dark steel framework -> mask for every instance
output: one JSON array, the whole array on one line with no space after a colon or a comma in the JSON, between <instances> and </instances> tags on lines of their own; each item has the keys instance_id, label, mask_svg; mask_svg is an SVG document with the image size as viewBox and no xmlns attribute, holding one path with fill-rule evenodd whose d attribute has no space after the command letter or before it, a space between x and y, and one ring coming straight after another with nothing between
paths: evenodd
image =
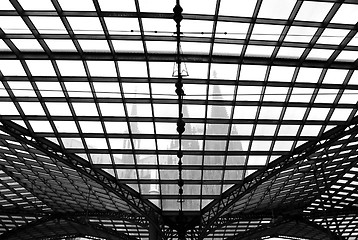
<instances>
[{"instance_id":1,"label":"dark steel framework","mask_svg":"<svg viewBox=\"0 0 358 240\"><path fill-rule=\"evenodd\" d=\"M44 0L32 5L26 0L3 0L0 7L0 239L177 239L178 195L177 165L178 137L176 130L178 102L175 92L176 78L172 77L172 67L177 60L175 26L172 10L176 1L155 1L137 0L113 1L108 6L104 0L81 0L79 5L65 0ZM358 239L358 180L358 115L358 35L357 1L319 0L259 0L255 1L205 0L198 7L191 1L181 0L183 16L179 35L182 49L181 59L188 68L189 75L181 80L184 85L183 108L185 131L182 135L184 193L181 197L187 239L262 239L272 237L289 237L297 239Z\"/></svg>"}]
</instances>

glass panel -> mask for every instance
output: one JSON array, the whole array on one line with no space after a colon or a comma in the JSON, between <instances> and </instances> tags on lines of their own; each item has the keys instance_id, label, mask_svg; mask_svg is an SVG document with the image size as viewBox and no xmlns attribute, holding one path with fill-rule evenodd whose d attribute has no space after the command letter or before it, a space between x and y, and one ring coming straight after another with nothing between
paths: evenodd
<instances>
[{"instance_id":1,"label":"glass panel","mask_svg":"<svg viewBox=\"0 0 358 240\"><path fill-rule=\"evenodd\" d=\"M145 62L136 62L124 61L120 61L119 63L118 61L118 66L121 78L122 77L148 77L147 74L147 67Z\"/></svg>"},{"instance_id":2,"label":"glass panel","mask_svg":"<svg viewBox=\"0 0 358 240\"><path fill-rule=\"evenodd\" d=\"M319 133L321 129L321 126L319 125L304 125L301 133L301 136L318 136Z\"/></svg>"},{"instance_id":3,"label":"glass panel","mask_svg":"<svg viewBox=\"0 0 358 240\"><path fill-rule=\"evenodd\" d=\"M121 134L128 133L128 126L126 122L104 122L107 133L116 133Z\"/></svg>"},{"instance_id":4,"label":"glass panel","mask_svg":"<svg viewBox=\"0 0 358 240\"><path fill-rule=\"evenodd\" d=\"M35 16L31 16L30 19L35 26L37 30L38 30L40 34L66 34L67 32L60 18L58 17L51 17Z\"/></svg>"},{"instance_id":5,"label":"glass panel","mask_svg":"<svg viewBox=\"0 0 358 240\"><path fill-rule=\"evenodd\" d=\"M26 63L30 71L33 76L56 76L55 72L52 65L51 61L47 60L26 60Z\"/></svg>"},{"instance_id":6,"label":"glass panel","mask_svg":"<svg viewBox=\"0 0 358 240\"><path fill-rule=\"evenodd\" d=\"M319 89L319 90L316 97L315 102L316 103L333 103L337 95L338 91L339 90L331 89Z\"/></svg>"},{"instance_id":7,"label":"glass panel","mask_svg":"<svg viewBox=\"0 0 358 240\"><path fill-rule=\"evenodd\" d=\"M99 103L100 109L102 116L116 116L120 117L125 116L124 107L122 103Z\"/></svg>"},{"instance_id":8,"label":"glass panel","mask_svg":"<svg viewBox=\"0 0 358 240\"><path fill-rule=\"evenodd\" d=\"M216 6L216 0L198 0L194 1L188 0L182 0L180 3L183 9L183 13L203 14L210 15L214 15Z\"/></svg>"},{"instance_id":9,"label":"glass panel","mask_svg":"<svg viewBox=\"0 0 358 240\"><path fill-rule=\"evenodd\" d=\"M24 10L55 10L50 0L38 0L34 1L22 0L18 0Z\"/></svg>"},{"instance_id":10,"label":"glass panel","mask_svg":"<svg viewBox=\"0 0 358 240\"><path fill-rule=\"evenodd\" d=\"M281 136L296 136L298 132L300 126L298 125L281 125L279 131L278 135Z\"/></svg>"},{"instance_id":11,"label":"glass panel","mask_svg":"<svg viewBox=\"0 0 358 240\"><path fill-rule=\"evenodd\" d=\"M174 68L174 63L172 62L149 62L150 77L154 77L171 78L173 74ZM139 66L143 69L140 70L144 73L141 74L144 76L146 75L146 66L144 62L138 62L137 66ZM129 74L127 71L125 74ZM132 66L135 64L131 64ZM183 64L182 67L184 67ZM126 67L122 68L125 69L125 68Z\"/></svg>"},{"instance_id":12,"label":"glass panel","mask_svg":"<svg viewBox=\"0 0 358 240\"><path fill-rule=\"evenodd\" d=\"M304 117L305 111L306 113L306 108L291 107L287 107L289 108L286 108L285 114L283 119L286 120L302 120Z\"/></svg>"},{"instance_id":13,"label":"glass panel","mask_svg":"<svg viewBox=\"0 0 358 240\"><path fill-rule=\"evenodd\" d=\"M123 35L121 34L130 35L140 35L139 24L137 19L135 18L110 18L106 17L108 18L104 18L108 31L109 34L114 35Z\"/></svg>"},{"instance_id":14,"label":"glass panel","mask_svg":"<svg viewBox=\"0 0 358 240\"><path fill-rule=\"evenodd\" d=\"M269 57L271 56L273 51L275 47L271 46L267 46L253 45L248 45L248 46L245 53L246 56L254 56L265 57Z\"/></svg>"},{"instance_id":15,"label":"glass panel","mask_svg":"<svg viewBox=\"0 0 358 240\"><path fill-rule=\"evenodd\" d=\"M313 59L322 60L326 60L333 54L334 50L322 49L312 49L307 57L307 59Z\"/></svg>"},{"instance_id":16,"label":"glass panel","mask_svg":"<svg viewBox=\"0 0 358 240\"><path fill-rule=\"evenodd\" d=\"M31 33L30 31L23 20L22 21L21 17L15 16L0 16L0 27L4 32L9 34L14 33L20 34Z\"/></svg>"},{"instance_id":17,"label":"glass panel","mask_svg":"<svg viewBox=\"0 0 358 240\"><path fill-rule=\"evenodd\" d=\"M58 132L61 133L78 133L78 130L76 125L75 122L71 121L54 121L54 123L56 127Z\"/></svg>"},{"instance_id":18,"label":"glass panel","mask_svg":"<svg viewBox=\"0 0 358 240\"><path fill-rule=\"evenodd\" d=\"M352 110L350 109L335 109L332 115L330 120L333 121L347 121L349 117L352 112Z\"/></svg>"},{"instance_id":19,"label":"glass panel","mask_svg":"<svg viewBox=\"0 0 358 240\"><path fill-rule=\"evenodd\" d=\"M149 104L127 104L128 114L129 117L152 117L151 105Z\"/></svg>"},{"instance_id":20,"label":"glass panel","mask_svg":"<svg viewBox=\"0 0 358 240\"><path fill-rule=\"evenodd\" d=\"M0 9L3 10L15 10L11 3L8 1L0 1Z\"/></svg>"},{"instance_id":21,"label":"glass panel","mask_svg":"<svg viewBox=\"0 0 358 240\"><path fill-rule=\"evenodd\" d=\"M3 40L0 40L0 51L10 51L10 49Z\"/></svg>"},{"instance_id":22,"label":"glass panel","mask_svg":"<svg viewBox=\"0 0 358 240\"><path fill-rule=\"evenodd\" d=\"M298 13L296 16L295 20L310 21L322 22L331 8L333 4L333 3L324 2L310 1L304 1L302 4ZM316 10L319 9L319 11Z\"/></svg>"},{"instance_id":23,"label":"glass panel","mask_svg":"<svg viewBox=\"0 0 358 240\"><path fill-rule=\"evenodd\" d=\"M157 117L170 117L177 118L178 116L178 109L177 104L153 104L154 110L154 116Z\"/></svg>"},{"instance_id":24,"label":"glass panel","mask_svg":"<svg viewBox=\"0 0 358 240\"><path fill-rule=\"evenodd\" d=\"M277 55L278 58L293 58L297 59L300 58L305 49L306 48L302 48L286 47L280 47L279 51Z\"/></svg>"},{"instance_id":25,"label":"glass panel","mask_svg":"<svg viewBox=\"0 0 358 240\"><path fill-rule=\"evenodd\" d=\"M348 70L336 69L328 69L325 76L323 80L323 83L336 84L343 84L343 83L348 72Z\"/></svg>"},{"instance_id":26,"label":"glass panel","mask_svg":"<svg viewBox=\"0 0 358 240\"><path fill-rule=\"evenodd\" d=\"M270 107L262 106L260 112L259 119L279 119L282 109L281 107Z\"/></svg>"},{"instance_id":27,"label":"glass panel","mask_svg":"<svg viewBox=\"0 0 358 240\"><path fill-rule=\"evenodd\" d=\"M0 102L0 106L1 112L0 116L1 115L19 115L19 113L16 108L14 104L11 102Z\"/></svg>"},{"instance_id":28,"label":"glass panel","mask_svg":"<svg viewBox=\"0 0 358 240\"><path fill-rule=\"evenodd\" d=\"M307 119L308 120L325 120L328 113L330 109L328 108L312 108Z\"/></svg>"},{"instance_id":29,"label":"glass panel","mask_svg":"<svg viewBox=\"0 0 358 240\"><path fill-rule=\"evenodd\" d=\"M130 40L132 41L124 40L112 40L113 47L116 52L129 52L142 53L144 52L143 48L143 44L142 41L138 41ZM148 42L147 43L148 45Z\"/></svg>"},{"instance_id":30,"label":"glass panel","mask_svg":"<svg viewBox=\"0 0 358 240\"><path fill-rule=\"evenodd\" d=\"M253 135L258 136L274 136L276 130L276 126L274 125L258 124L256 126L255 134Z\"/></svg>"},{"instance_id":31,"label":"glass panel","mask_svg":"<svg viewBox=\"0 0 358 240\"><path fill-rule=\"evenodd\" d=\"M321 74L322 70L323 69L315 68L311 68L301 67L299 70L296 80L296 82L306 82L317 83Z\"/></svg>"},{"instance_id":32,"label":"glass panel","mask_svg":"<svg viewBox=\"0 0 358 240\"><path fill-rule=\"evenodd\" d=\"M354 4L342 4L337 12L331 21L332 23L336 23L349 24L356 23L358 20L358 15L356 14L354 14L358 12L358 5Z\"/></svg>"},{"instance_id":33,"label":"glass panel","mask_svg":"<svg viewBox=\"0 0 358 240\"><path fill-rule=\"evenodd\" d=\"M222 15L234 16L247 17L251 17L253 14L254 9L256 4L256 1L246 1L228 0L222 0L220 4L219 14Z\"/></svg>"},{"instance_id":34,"label":"glass panel","mask_svg":"<svg viewBox=\"0 0 358 240\"><path fill-rule=\"evenodd\" d=\"M91 76L106 77L116 77L117 75L115 66L114 62L110 61L87 61L88 66Z\"/></svg>"},{"instance_id":35,"label":"glass panel","mask_svg":"<svg viewBox=\"0 0 358 240\"><path fill-rule=\"evenodd\" d=\"M26 115L45 115L45 114L42 107L40 103L36 102L19 102L20 105L23 111Z\"/></svg>"},{"instance_id":36,"label":"glass panel","mask_svg":"<svg viewBox=\"0 0 358 240\"><path fill-rule=\"evenodd\" d=\"M175 22L171 19L152 19L144 18L143 20L142 18L143 28L145 34L153 35L166 35L173 36L174 33L176 28L175 26ZM182 29L181 29L182 31L184 30Z\"/></svg>"},{"instance_id":37,"label":"glass panel","mask_svg":"<svg viewBox=\"0 0 358 240\"><path fill-rule=\"evenodd\" d=\"M55 102L47 102L46 105L51 115L56 116L70 116L72 115L69 107L67 103Z\"/></svg>"},{"instance_id":38,"label":"glass panel","mask_svg":"<svg viewBox=\"0 0 358 240\"><path fill-rule=\"evenodd\" d=\"M31 126L35 132L53 132L53 130L49 122L47 121L29 121L29 122Z\"/></svg>"},{"instance_id":39,"label":"glass panel","mask_svg":"<svg viewBox=\"0 0 358 240\"><path fill-rule=\"evenodd\" d=\"M238 65L234 64L218 64L214 63L212 64L211 65L211 73L210 77L214 79L221 79L236 80L238 71Z\"/></svg>"},{"instance_id":40,"label":"glass panel","mask_svg":"<svg viewBox=\"0 0 358 240\"><path fill-rule=\"evenodd\" d=\"M235 88L234 86L216 85L210 85L209 88L209 94L208 99L211 100L233 100L233 96Z\"/></svg>"},{"instance_id":41,"label":"glass panel","mask_svg":"<svg viewBox=\"0 0 358 240\"><path fill-rule=\"evenodd\" d=\"M294 67L290 67L273 66L271 69L269 77L269 81L276 81L285 82L289 82L292 80L295 69Z\"/></svg>"},{"instance_id":42,"label":"glass panel","mask_svg":"<svg viewBox=\"0 0 358 240\"><path fill-rule=\"evenodd\" d=\"M334 44L336 45L340 44L345 37L349 32L349 30L337 29L332 29L328 28L326 29L325 29L320 37L317 42L319 44Z\"/></svg>"},{"instance_id":43,"label":"glass panel","mask_svg":"<svg viewBox=\"0 0 358 240\"><path fill-rule=\"evenodd\" d=\"M249 25L248 23L242 23L228 22L218 21L216 29L215 36L217 38L228 38L241 39L245 39L247 34L247 32Z\"/></svg>"},{"instance_id":44,"label":"glass panel","mask_svg":"<svg viewBox=\"0 0 358 240\"><path fill-rule=\"evenodd\" d=\"M134 0L120 0L122 1L114 0L98 0L100 7L102 11L118 11L131 12L135 12L136 10L135 4Z\"/></svg>"},{"instance_id":45,"label":"glass panel","mask_svg":"<svg viewBox=\"0 0 358 240\"><path fill-rule=\"evenodd\" d=\"M77 34L104 34L99 19L94 17L67 17L67 19L69 22L74 33Z\"/></svg>"},{"instance_id":46,"label":"glass panel","mask_svg":"<svg viewBox=\"0 0 358 240\"><path fill-rule=\"evenodd\" d=\"M208 76L208 69L209 65L206 63L195 63L187 62L186 64L189 75L189 78L193 78L206 79Z\"/></svg>"},{"instance_id":47,"label":"glass panel","mask_svg":"<svg viewBox=\"0 0 358 240\"><path fill-rule=\"evenodd\" d=\"M262 87L250 86L239 86L237 90L237 95L236 100L237 102L246 101L259 101L261 97L262 89Z\"/></svg>"},{"instance_id":48,"label":"glass panel","mask_svg":"<svg viewBox=\"0 0 358 240\"><path fill-rule=\"evenodd\" d=\"M106 40L79 40L78 42L80 43L81 49L85 52L110 52L110 50L108 44Z\"/></svg>"},{"instance_id":49,"label":"glass panel","mask_svg":"<svg viewBox=\"0 0 358 240\"><path fill-rule=\"evenodd\" d=\"M276 41L278 40L282 31L284 27L284 26L277 25L259 24L255 24L252 32L251 39L254 40Z\"/></svg>"},{"instance_id":50,"label":"glass panel","mask_svg":"<svg viewBox=\"0 0 358 240\"><path fill-rule=\"evenodd\" d=\"M174 84L158 83L152 83L151 85L152 93L152 97L155 99L177 99L177 94L176 96L175 89L176 89ZM184 88L185 95L186 93L185 99L187 99L188 94L186 90ZM190 85L186 85L188 89L189 88L190 90Z\"/></svg>"},{"instance_id":51,"label":"glass panel","mask_svg":"<svg viewBox=\"0 0 358 240\"><path fill-rule=\"evenodd\" d=\"M191 42L181 42L181 48L183 53L185 54L190 53L194 53L209 54L210 48L210 43L205 43L199 42L201 43ZM174 49L176 49L175 47Z\"/></svg>"},{"instance_id":52,"label":"glass panel","mask_svg":"<svg viewBox=\"0 0 358 240\"><path fill-rule=\"evenodd\" d=\"M68 60L57 60L56 62L59 69L61 75L64 76L86 76L86 73L82 61Z\"/></svg>"},{"instance_id":53,"label":"glass panel","mask_svg":"<svg viewBox=\"0 0 358 240\"><path fill-rule=\"evenodd\" d=\"M83 133L102 133L103 135L103 131L102 126L100 122L88 121L79 121L80 126Z\"/></svg>"},{"instance_id":54,"label":"glass panel","mask_svg":"<svg viewBox=\"0 0 358 240\"><path fill-rule=\"evenodd\" d=\"M248 136L252 134L252 130L253 126L252 124L233 124L232 126L231 135Z\"/></svg>"},{"instance_id":55,"label":"glass panel","mask_svg":"<svg viewBox=\"0 0 358 240\"><path fill-rule=\"evenodd\" d=\"M41 46L37 40L33 39L13 39L12 41L15 45L20 51L34 51L38 52L39 51L43 51L42 47Z\"/></svg>"},{"instance_id":56,"label":"glass panel","mask_svg":"<svg viewBox=\"0 0 358 240\"><path fill-rule=\"evenodd\" d=\"M255 106L236 106L234 112L234 118L237 119L254 119L256 115L257 109L257 107Z\"/></svg>"},{"instance_id":57,"label":"glass panel","mask_svg":"<svg viewBox=\"0 0 358 240\"><path fill-rule=\"evenodd\" d=\"M213 22L211 21L190 20L189 20L185 20L181 22L181 30L185 36L199 37L210 36L212 35L213 26ZM173 22L175 23L176 22L172 21ZM174 28L173 28L171 29L176 29Z\"/></svg>"},{"instance_id":58,"label":"glass panel","mask_svg":"<svg viewBox=\"0 0 358 240\"><path fill-rule=\"evenodd\" d=\"M147 83L130 83L124 82L126 83L122 83L124 95L127 98L148 98L150 97L149 90L149 84Z\"/></svg>"},{"instance_id":59,"label":"glass panel","mask_svg":"<svg viewBox=\"0 0 358 240\"><path fill-rule=\"evenodd\" d=\"M208 116L209 118L224 119L228 119L231 112L231 106L220 106L210 105L208 108Z\"/></svg>"},{"instance_id":60,"label":"glass panel","mask_svg":"<svg viewBox=\"0 0 358 240\"><path fill-rule=\"evenodd\" d=\"M0 60L0 70L4 76L25 76L26 74L19 60Z\"/></svg>"},{"instance_id":61,"label":"glass panel","mask_svg":"<svg viewBox=\"0 0 358 240\"><path fill-rule=\"evenodd\" d=\"M228 44L214 43L213 51L213 55L232 55L239 56L241 53L243 45L233 44Z\"/></svg>"},{"instance_id":62,"label":"glass panel","mask_svg":"<svg viewBox=\"0 0 358 240\"><path fill-rule=\"evenodd\" d=\"M317 28L305 27L303 27L291 26L284 40L290 42L303 42L305 43L310 41L314 35L317 30Z\"/></svg>"},{"instance_id":63,"label":"glass panel","mask_svg":"<svg viewBox=\"0 0 358 240\"><path fill-rule=\"evenodd\" d=\"M280 87L266 87L264 96L263 101L281 102L284 102L287 96L288 90L288 88Z\"/></svg>"},{"instance_id":64,"label":"glass panel","mask_svg":"<svg viewBox=\"0 0 358 240\"><path fill-rule=\"evenodd\" d=\"M249 156L247 165L250 166L262 166L266 164L267 160L267 156L263 156L257 155L259 156Z\"/></svg>"},{"instance_id":65,"label":"glass panel","mask_svg":"<svg viewBox=\"0 0 358 240\"><path fill-rule=\"evenodd\" d=\"M254 151L268 151L270 149L272 142L270 141L263 141L256 140L252 141L252 143L251 150Z\"/></svg>"},{"instance_id":66,"label":"glass panel","mask_svg":"<svg viewBox=\"0 0 358 240\"><path fill-rule=\"evenodd\" d=\"M282 1L280 0L263 0L260 9L258 16L260 18L265 18L282 19L286 19L289 17L292 10L296 2L295 0Z\"/></svg>"},{"instance_id":67,"label":"glass panel","mask_svg":"<svg viewBox=\"0 0 358 240\"><path fill-rule=\"evenodd\" d=\"M172 41L168 42L170 41L146 41L146 43L147 51L150 53L161 52L172 53L176 53L176 42Z\"/></svg>"},{"instance_id":68,"label":"glass panel","mask_svg":"<svg viewBox=\"0 0 358 240\"><path fill-rule=\"evenodd\" d=\"M273 151L290 151L292 149L293 145L293 141L276 141L274 146Z\"/></svg>"},{"instance_id":69,"label":"glass panel","mask_svg":"<svg viewBox=\"0 0 358 240\"><path fill-rule=\"evenodd\" d=\"M93 97L92 93L91 92L90 86L88 82L66 82L65 85L69 96L72 97Z\"/></svg>"},{"instance_id":70,"label":"glass panel","mask_svg":"<svg viewBox=\"0 0 358 240\"><path fill-rule=\"evenodd\" d=\"M67 11L95 11L95 8L92 1L90 0L78 0L74 1L70 0L58 0L59 4L60 3L62 10Z\"/></svg>"},{"instance_id":71,"label":"glass panel","mask_svg":"<svg viewBox=\"0 0 358 240\"><path fill-rule=\"evenodd\" d=\"M240 80L249 80L262 81L264 80L267 68L267 66L257 65L242 65L241 67L240 76Z\"/></svg>"},{"instance_id":72,"label":"glass panel","mask_svg":"<svg viewBox=\"0 0 358 240\"><path fill-rule=\"evenodd\" d=\"M346 61L353 62L357 60L358 58L358 53L355 51L342 51L338 56L336 59L338 61Z\"/></svg>"},{"instance_id":73,"label":"glass panel","mask_svg":"<svg viewBox=\"0 0 358 240\"><path fill-rule=\"evenodd\" d=\"M164 0L156 0L154 3L153 1L139 0L139 5L141 12L154 12L167 13L171 13L173 12L173 8L175 3L170 1ZM183 8L183 4L181 1L181 5Z\"/></svg>"},{"instance_id":74,"label":"glass panel","mask_svg":"<svg viewBox=\"0 0 358 240\"><path fill-rule=\"evenodd\" d=\"M149 122L130 122L130 129L132 134L154 134L154 130L153 123Z\"/></svg>"},{"instance_id":75,"label":"glass panel","mask_svg":"<svg viewBox=\"0 0 358 240\"><path fill-rule=\"evenodd\" d=\"M77 50L76 49L72 41L73 40L69 40L53 39L45 39L46 44L47 44L51 51L68 51L72 52Z\"/></svg>"},{"instance_id":76,"label":"glass panel","mask_svg":"<svg viewBox=\"0 0 358 240\"><path fill-rule=\"evenodd\" d=\"M118 83L103 82L94 82L93 84L95 91L97 97L110 98L121 98L120 90L119 85Z\"/></svg>"},{"instance_id":77,"label":"glass panel","mask_svg":"<svg viewBox=\"0 0 358 240\"><path fill-rule=\"evenodd\" d=\"M31 84L28 82L18 81L14 82L10 81L8 83L11 89L15 96L16 97L22 97L20 96L27 97L36 97L36 94L33 89Z\"/></svg>"},{"instance_id":78,"label":"glass panel","mask_svg":"<svg viewBox=\"0 0 358 240\"><path fill-rule=\"evenodd\" d=\"M98 116L98 111L97 113L96 105L93 103L74 103L72 104L73 106L77 116Z\"/></svg>"}]
</instances>

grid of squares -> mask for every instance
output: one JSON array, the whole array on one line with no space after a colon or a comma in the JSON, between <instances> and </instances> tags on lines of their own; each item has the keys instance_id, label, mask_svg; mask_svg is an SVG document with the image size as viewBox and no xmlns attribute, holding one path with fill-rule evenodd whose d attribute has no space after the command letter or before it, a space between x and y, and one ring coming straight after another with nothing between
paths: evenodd
<instances>
[{"instance_id":1,"label":"grid of squares","mask_svg":"<svg viewBox=\"0 0 358 240\"><path fill-rule=\"evenodd\" d=\"M178 210L177 164L176 153L178 146L176 123L178 112L173 71L176 44L174 36L175 24L171 18L174 1L159 1L155 4L142 0L111 1L107 0L83 0L74 2L67 0L43 0L30 4L24 0L10 0L0 2L0 106L2 119L10 120L57 144L70 153L74 153L92 164L94 168L104 170L132 188L164 211ZM356 109L358 90L356 13L358 6L352 2L326 1L265 0L235 3L231 0L190 1L181 0L184 18L182 25L182 56L190 76L184 78L184 115L186 130L183 137L184 163L183 167L185 210L198 212L235 184L240 184L246 176L262 169L280 156L289 154L303 143L318 138L325 132L352 119L357 115ZM256 204L244 203L245 207L256 209Z\"/></svg>"}]
</instances>

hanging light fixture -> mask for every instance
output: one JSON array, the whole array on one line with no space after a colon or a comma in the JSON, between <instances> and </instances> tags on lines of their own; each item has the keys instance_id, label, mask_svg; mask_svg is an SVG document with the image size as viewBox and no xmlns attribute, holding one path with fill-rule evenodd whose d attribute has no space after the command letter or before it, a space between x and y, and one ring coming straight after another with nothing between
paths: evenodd
<instances>
[{"instance_id":1,"label":"hanging light fixture","mask_svg":"<svg viewBox=\"0 0 358 240\"><path fill-rule=\"evenodd\" d=\"M180 4L179 0L177 0L174 8L173 9L174 14L173 18L176 23L176 41L177 45L176 52L176 65L177 69L174 68L173 72L173 76L177 76L176 87L175 91L178 97L178 103L179 109L178 113L177 128L179 144L179 148L177 152L178 164L178 176L179 198L179 212L176 221L177 231L179 240L184 240L186 233L185 223L186 223L184 214L183 213L183 191L184 181L182 177L182 160L183 156L182 145L182 135L185 130L185 123L183 119L183 99L184 93L182 79L183 75L181 66L182 62L181 56L180 37L180 24L183 18L182 13L183 10ZM187 71L185 68L184 76L187 76Z\"/></svg>"}]
</instances>

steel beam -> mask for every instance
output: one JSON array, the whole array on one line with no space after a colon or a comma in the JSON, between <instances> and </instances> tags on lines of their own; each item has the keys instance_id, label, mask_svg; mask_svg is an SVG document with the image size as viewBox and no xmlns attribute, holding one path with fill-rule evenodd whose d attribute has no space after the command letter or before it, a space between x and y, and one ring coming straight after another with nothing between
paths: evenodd
<instances>
[{"instance_id":1,"label":"steel beam","mask_svg":"<svg viewBox=\"0 0 358 240\"><path fill-rule=\"evenodd\" d=\"M104 188L114 193L130 206L147 219L151 223L155 225L160 235L162 235L160 225L162 221L159 208L147 200L142 199L139 194L124 184L120 184L114 177L100 169L93 168L93 166L87 161L74 154L67 152L59 146L44 138L36 136L34 133L31 133L26 129L19 125L7 120L0 120L1 124L0 129L16 139L23 144L26 144L39 150L46 154L46 155L63 163L87 177L95 181Z\"/></svg>"},{"instance_id":2,"label":"steel beam","mask_svg":"<svg viewBox=\"0 0 358 240\"><path fill-rule=\"evenodd\" d=\"M22 51L20 56L12 52L3 52L0 57L0 59L15 60L72 60L82 60L121 61L142 61L165 62L174 62L176 59L176 55L169 53L149 53L145 54L141 53L124 52L118 53L112 53L92 52L80 54L75 52L53 52L50 57L47 53L41 52L30 52ZM210 63L237 64L265 65L280 66L285 66L298 67L296 66L315 68L325 68L354 70L358 69L358 66L352 62L333 62L328 65L327 61L317 60L308 60L300 61L299 59L277 58L273 59L265 57L246 57L239 58L235 56L212 55L211 59L208 55L202 54L183 54L183 58L187 62Z\"/></svg>"},{"instance_id":3,"label":"steel beam","mask_svg":"<svg viewBox=\"0 0 358 240\"><path fill-rule=\"evenodd\" d=\"M347 125L338 126L328 131L322 135L322 137L316 140L310 141L295 149L291 155L283 156L268 164L265 170L256 172L245 179L242 184L236 184L222 195L222 198L214 201L202 210L202 219L201 226L203 230L201 234L201 238L204 238L210 231L214 230L215 223L225 212L231 206L242 197L256 189L260 185L272 177L280 173L290 167L296 164L300 165L304 161L312 154L333 144L342 137L349 135L353 133L357 133L358 129L357 122L358 124L358 117L354 117Z\"/></svg>"}]
</instances>

